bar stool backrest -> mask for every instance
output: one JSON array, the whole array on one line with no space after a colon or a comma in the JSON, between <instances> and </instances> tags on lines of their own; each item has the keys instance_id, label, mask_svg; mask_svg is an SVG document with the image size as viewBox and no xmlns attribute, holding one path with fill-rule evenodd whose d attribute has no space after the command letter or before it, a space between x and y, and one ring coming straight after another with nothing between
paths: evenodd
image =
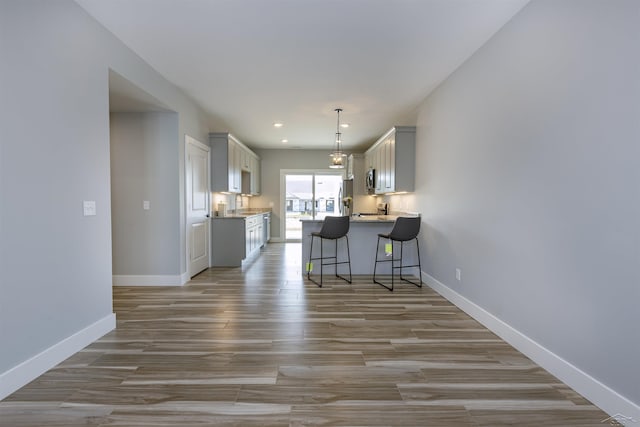
<instances>
[{"instance_id":1,"label":"bar stool backrest","mask_svg":"<svg viewBox=\"0 0 640 427\"><path fill-rule=\"evenodd\" d=\"M320 237L328 239L337 239L342 237L346 235L349 230L350 220L350 216L326 216L323 222L323 225L319 233Z\"/></svg>"},{"instance_id":2,"label":"bar stool backrest","mask_svg":"<svg viewBox=\"0 0 640 427\"><path fill-rule=\"evenodd\" d=\"M400 241L408 241L416 238L419 232L421 223L421 217L398 217L391 232L389 234L389 238L393 240Z\"/></svg>"}]
</instances>

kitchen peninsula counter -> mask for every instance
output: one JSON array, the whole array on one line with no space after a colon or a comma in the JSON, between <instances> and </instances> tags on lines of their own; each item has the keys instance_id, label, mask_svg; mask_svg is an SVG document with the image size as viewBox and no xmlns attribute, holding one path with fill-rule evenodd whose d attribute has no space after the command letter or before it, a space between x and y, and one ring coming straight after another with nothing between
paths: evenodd
<instances>
[{"instance_id":1,"label":"kitchen peninsula counter","mask_svg":"<svg viewBox=\"0 0 640 427\"><path fill-rule=\"evenodd\" d=\"M351 216L350 221L350 227L348 235L351 260L352 275L372 275L374 267L378 234L386 234L390 232L398 215L367 215L365 216ZM311 233L320 231L324 220L312 220L302 220L302 241L301 268L304 276L306 272L306 265L308 261L311 241ZM406 250L404 254L404 264L417 264L417 257L414 250ZM332 256L335 252L335 243L324 240L324 256ZM338 250L340 259L346 259L346 244L345 239L340 239ZM390 274L390 262L378 266L381 274ZM319 247L320 239L316 238L314 244L314 256L319 256ZM345 264L338 267L339 274L347 273L349 267ZM323 272L328 275L334 274L334 266L327 266ZM319 274L319 260L315 260L313 274ZM383 242L379 244L383 249Z\"/></svg>"}]
</instances>

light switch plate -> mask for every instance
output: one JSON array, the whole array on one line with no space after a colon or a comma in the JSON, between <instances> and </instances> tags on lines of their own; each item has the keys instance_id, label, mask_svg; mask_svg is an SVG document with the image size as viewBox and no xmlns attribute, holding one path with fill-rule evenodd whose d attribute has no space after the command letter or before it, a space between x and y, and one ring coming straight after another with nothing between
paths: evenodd
<instances>
[{"instance_id":1,"label":"light switch plate","mask_svg":"<svg viewBox=\"0 0 640 427\"><path fill-rule=\"evenodd\" d=\"M145 200L144 202L143 200L143 209L145 210L149 210L150 208L150 201Z\"/></svg>"},{"instance_id":2,"label":"light switch plate","mask_svg":"<svg viewBox=\"0 0 640 427\"><path fill-rule=\"evenodd\" d=\"M96 202L94 201L83 201L83 212L84 216L95 216L96 214Z\"/></svg>"}]
</instances>

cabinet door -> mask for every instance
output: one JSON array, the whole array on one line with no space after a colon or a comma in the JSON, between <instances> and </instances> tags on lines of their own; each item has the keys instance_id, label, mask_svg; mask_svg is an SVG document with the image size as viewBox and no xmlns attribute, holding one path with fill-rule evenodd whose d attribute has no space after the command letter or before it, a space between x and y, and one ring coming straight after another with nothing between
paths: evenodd
<instances>
[{"instance_id":1,"label":"cabinet door","mask_svg":"<svg viewBox=\"0 0 640 427\"><path fill-rule=\"evenodd\" d=\"M251 178L252 182L251 189L251 193L255 195L259 195L261 191L260 163L260 159L256 157L252 157L253 162L252 163L252 167Z\"/></svg>"},{"instance_id":2,"label":"cabinet door","mask_svg":"<svg viewBox=\"0 0 640 427\"><path fill-rule=\"evenodd\" d=\"M384 148L385 158L385 192L393 192L395 189L395 138L391 135L385 142Z\"/></svg>"},{"instance_id":3,"label":"cabinet door","mask_svg":"<svg viewBox=\"0 0 640 427\"><path fill-rule=\"evenodd\" d=\"M229 140L228 147L228 191L234 192L235 180L235 157L236 153L235 144Z\"/></svg>"},{"instance_id":4,"label":"cabinet door","mask_svg":"<svg viewBox=\"0 0 640 427\"><path fill-rule=\"evenodd\" d=\"M228 169L229 177L229 189L228 191L236 193L240 192L241 173L239 164L241 152L240 151L240 147L232 141L229 141Z\"/></svg>"},{"instance_id":5,"label":"cabinet door","mask_svg":"<svg viewBox=\"0 0 640 427\"><path fill-rule=\"evenodd\" d=\"M375 160L376 178L376 191L375 189L376 194L380 194L384 192L384 189L386 177L385 166L384 166L382 145L380 145L376 148L374 156Z\"/></svg>"},{"instance_id":6,"label":"cabinet door","mask_svg":"<svg viewBox=\"0 0 640 427\"><path fill-rule=\"evenodd\" d=\"M353 171L354 163L354 157L352 153L351 155L349 155L347 159L346 178L349 179L353 179L354 177L354 169Z\"/></svg>"},{"instance_id":7,"label":"cabinet door","mask_svg":"<svg viewBox=\"0 0 640 427\"><path fill-rule=\"evenodd\" d=\"M368 194L367 179L369 169L372 167L371 159L371 155L368 151L368 153L365 153L364 160L364 176L362 179L361 177L364 188L364 194Z\"/></svg>"},{"instance_id":8,"label":"cabinet door","mask_svg":"<svg viewBox=\"0 0 640 427\"><path fill-rule=\"evenodd\" d=\"M242 161L241 165L241 169L251 172L251 159L252 157L250 153L244 149L242 149L242 155L241 159Z\"/></svg>"},{"instance_id":9,"label":"cabinet door","mask_svg":"<svg viewBox=\"0 0 640 427\"><path fill-rule=\"evenodd\" d=\"M235 163L234 174L234 190L239 193L241 190L241 164L242 148L237 144L235 152L236 153L234 163Z\"/></svg>"},{"instance_id":10,"label":"cabinet door","mask_svg":"<svg viewBox=\"0 0 640 427\"><path fill-rule=\"evenodd\" d=\"M262 223L260 221L256 227L256 247L259 248L263 246L264 242L264 227Z\"/></svg>"},{"instance_id":11,"label":"cabinet door","mask_svg":"<svg viewBox=\"0 0 640 427\"><path fill-rule=\"evenodd\" d=\"M246 250L245 257L247 257L251 254L252 248L253 230L253 226L249 223L249 219L246 220L246 225L245 240Z\"/></svg>"},{"instance_id":12,"label":"cabinet door","mask_svg":"<svg viewBox=\"0 0 640 427\"><path fill-rule=\"evenodd\" d=\"M233 187L233 166L234 150L235 148L233 143L232 142L228 142L228 153L227 160L228 182L228 186L227 191L231 191Z\"/></svg>"},{"instance_id":13,"label":"cabinet door","mask_svg":"<svg viewBox=\"0 0 640 427\"><path fill-rule=\"evenodd\" d=\"M381 179L380 192L383 193L386 191L387 174L386 161L386 155L385 144L383 143L378 147L379 153L379 162L381 175Z\"/></svg>"}]
</instances>

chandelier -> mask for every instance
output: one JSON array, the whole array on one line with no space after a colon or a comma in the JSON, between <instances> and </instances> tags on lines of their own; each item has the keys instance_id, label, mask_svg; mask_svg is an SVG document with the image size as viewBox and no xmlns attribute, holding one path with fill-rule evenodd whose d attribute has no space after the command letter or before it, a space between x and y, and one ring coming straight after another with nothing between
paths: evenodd
<instances>
[{"instance_id":1,"label":"chandelier","mask_svg":"<svg viewBox=\"0 0 640 427\"><path fill-rule=\"evenodd\" d=\"M345 168L346 159L347 155L342 151L342 145L340 127L340 112L343 111L341 108L337 108L334 110L337 114L337 126L335 136L336 136L333 151L329 155L331 159L329 167L332 168Z\"/></svg>"}]
</instances>

